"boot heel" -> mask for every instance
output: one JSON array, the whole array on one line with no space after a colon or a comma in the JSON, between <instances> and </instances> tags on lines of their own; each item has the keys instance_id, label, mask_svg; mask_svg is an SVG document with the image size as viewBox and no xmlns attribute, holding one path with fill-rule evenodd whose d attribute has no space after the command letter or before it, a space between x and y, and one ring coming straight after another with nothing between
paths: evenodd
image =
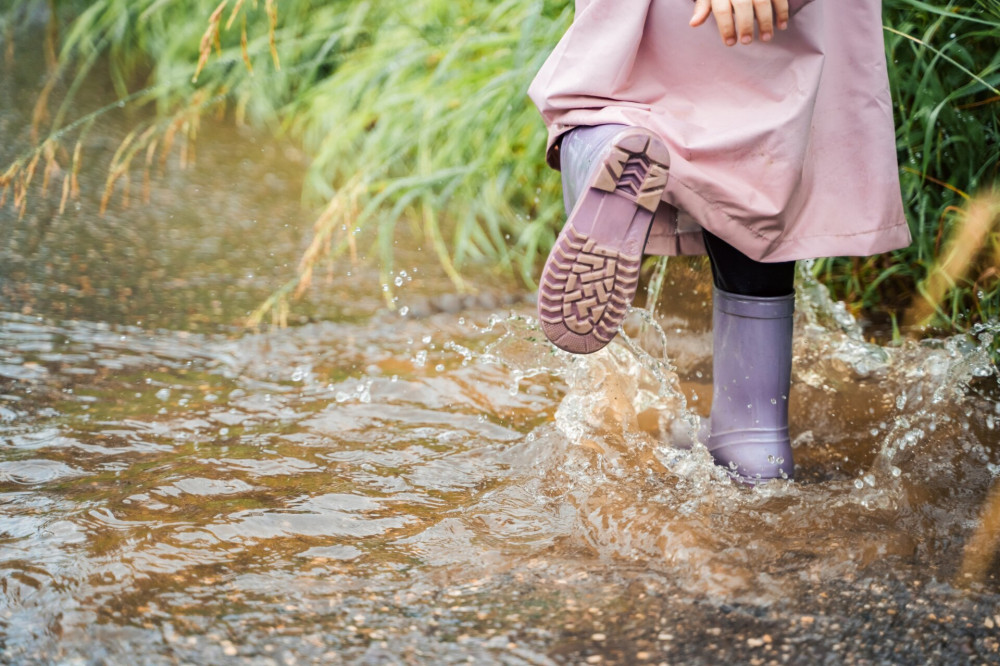
<instances>
[{"instance_id":1,"label":"boot heel","mask_svg":"<svg viewBox=\"0 0 1000 666\"><path fill-rule=\"evenodd\" d=\"M663 144L653 137L639 134L630 134L616 141L609 156L604 160L604 169L600 170L593 184L596 189L626 197L642 208L655 213L667 183L669 164L669 154Z\"/></svg>"}]
</instances>

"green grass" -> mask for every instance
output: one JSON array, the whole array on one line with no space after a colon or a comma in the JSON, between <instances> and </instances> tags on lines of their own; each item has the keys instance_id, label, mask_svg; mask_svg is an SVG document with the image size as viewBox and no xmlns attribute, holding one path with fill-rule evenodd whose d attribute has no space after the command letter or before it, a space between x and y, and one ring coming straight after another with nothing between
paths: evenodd
<instances>
[{"instance_id":1,"label":"green grass","mask_svg":"<svg viewBox=\"0 0 1000 666\"><path fill-rule=\"evenodd\" d=\"M531 79L572 18L572 3L562 0L466 1L400 0L246 0L68 0L60 3L49 30L54 57L51 91L47 88L39 103L37 149L0 171L12 205L27 206L44 173L71 173L78 168L74 147L91 123L101 121L103 110L76 110L74 91L104 60L119 98L156 113L140 114L111 165L104 199L113 206L136 176L195 138L202 114L223 109L237 122L263 127L298 142L312 159L302 197L321 212L297 279L282 287L264 307L283 314L293 293L308 286L314 267L355 252L377 260L385 276L392 274L395 248L405 226L433 253L459 288L472 288L462 278L465 267L486 263L531 285L539 262L553 242L562 214L557 175L543 166L544 128L525 92ZM885 0L886 38L894 97L904 198L916 242L906 250L867 259L828 259L815 262L813 272L853 308L893 322L912 304L963 221L966 198L995 184L1000 160L1000 1L991 0L926 3L915 0ZM1000 314L997 232L994 225L938 304L932 324L938 329L962 329ZM0 12L0 31L7 51L32 8L50 4L41 0L15 0L12 8ZM76 193L70 176L61 183L67 197Z\"/></svg>"}]
</instances>

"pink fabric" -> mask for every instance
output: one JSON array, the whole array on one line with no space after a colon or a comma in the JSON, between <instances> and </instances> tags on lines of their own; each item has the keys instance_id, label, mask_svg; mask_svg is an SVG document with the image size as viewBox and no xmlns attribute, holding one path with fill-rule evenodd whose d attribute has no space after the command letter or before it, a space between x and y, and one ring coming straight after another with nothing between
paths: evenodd
<instances>
[{"instance_id":1,"label":"pink fabric","mask_svg":"<svg viewBox=\"0 0 1000 666\"><path fill-rule=\"evenodd\" d=\"M700 224L755 260L771 262L839 255L866 256L906 246L911 242L902 207L882 32L880 0L798 0L787 31L778 31L771 42L726 48L712 19L699 28L689 28L692 0L577 0L575 21L541 69L529 90L549 130L548 161L558 169L558 138L573 127L613 123L642 126L659 133L672 153L671 175L647 245L647 254L702 254Z\"/></svg>"}]
</instances>

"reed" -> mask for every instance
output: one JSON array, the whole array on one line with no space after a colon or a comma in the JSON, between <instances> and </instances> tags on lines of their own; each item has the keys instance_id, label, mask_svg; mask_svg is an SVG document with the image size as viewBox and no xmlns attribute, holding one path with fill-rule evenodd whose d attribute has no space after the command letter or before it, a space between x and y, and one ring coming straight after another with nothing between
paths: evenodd
<instances>
[{"instance_id":1,"label":"reed","mask_svg":"<svg viewBox=\"0 0 1000 666\"><path fill-rule=\"evenodd\" d=\"M569 0L470 0L461 4L439 0L282 0L64 0L14 0L0 15L5 57L11 62L15 31L47 9L51 75L35 109L37 139L32 150L0 169L0 188L9 204L24 210L32 195L52 186L71 199L85 131L109 110L78 111L73 102L80 87L103 61L120 99L132 107L155 112L135 115L135 126L112 160L101 206L114 205L173 152L190 151L203 113L226 112L238 123L253 123L299 143L311 158L303 196L319 212L297 276L275 293L255 316L257 322L270 310L281 319L293 296L307 289L319 264L365 258L378 261L391 286L395 246L405 226L436 256L459 290L476 289L462 278L469 264L488 264L533 286L537 265L553 241L562 216L557 176L543 166L544 129L525 94L526 86L573 17ZM933 330L963 329L1000 312L1000 268L996 252L970 252L969 265L942 283L939 262L948 240L958 236L974 193L991 190L1000 169L1000 2L996 0L885 0L886 40L894 98L904 198L915 241L911 248L873 258L820 260L813 272L855 310L902 326L919 305L914 294L929 294L930 314L920 319ZM998 231L993 225L976 242L995 249Z\"/></svg>"},{"instance_id":2,"label":"reed","mask_svg":"<svg viewBox=\"0 0 1000 666\"><path fill-rule=\"evenodd\" d=\"M952 234L925 279L917 285L919 295L907 311L904 321L924 328L936 320L953 321L972 309L979 319L992 314L979 310L986 296L984 289L986 285L995 285L1000 264L1000 245L997 234L1000 224L1000 192L992 191L982 194L971 200L959 213L960 223L954 227Z\"/></svg>"},{"instance_id":3,"label":"reed","mask_svg":"<svg viewBox=\"0 0 1000 666\"><path fill-rule=\"evenodd\" d=\"M954 582L958 588L972 587L984 583L1000 548L1000 484L994 483L983 504L975 529L966 543L961 564Z\"/></svg>"}]
</instances>

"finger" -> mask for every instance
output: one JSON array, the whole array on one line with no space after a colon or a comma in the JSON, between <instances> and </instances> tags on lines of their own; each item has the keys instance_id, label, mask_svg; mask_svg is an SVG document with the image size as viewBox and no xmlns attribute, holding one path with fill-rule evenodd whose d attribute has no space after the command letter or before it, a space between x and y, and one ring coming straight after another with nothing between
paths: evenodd
<instances>
[{"instance_id":1,"label":"finger","mask_svg":"<svg viewBox=\"0 0 1000 666\"><path fill-rule=\"evenodd\" d=\"M730 0L712 0L712 9L718 28L720 35L727 46L734 46L737 42L737 35L732 12L732 6Z\"/></svg>"},{"instance_id":2,"label":"finger","mask_svg":"<svg viewBox=\"0 0 1000 666\"><path fill-rule=\"evenodd\" d=\"M773 36L774 27L773 26L773 20L771 0L753 0L755 14L761 40L765 42L770 41Z\"/></svg>"},{"instance_id":3,"label":"finger","mask_svg":"<svg viewBox=\"0 0 1000 666\"><path fill-rule=\"evenodd\" d=\"M712 9L711 0L695 0L695 6L693 15L690 22L691 27L701 26L706 20L710 14Z\"/></svg>"},{"instance_id":4,"label":"finger","mask_svg":"<svg viewBox=\"0 0 1000 666\"><path fill-rule=\"evenodd\" d=\"M789 12L788 0L773 0L773 9L775 21L779 30L784 30L788 28Z\"/></svg>"},{"instance_id":5,"label":"finger","mask_svg":"<svg viewBox=\"0 0 1000 666\"><path fill-rule=\"evenodd\" d=\"M735 22L735 29L740 42L743 44L749 44L753 41L754 21L754 5L753 0L732 0L733 13Z\"/></svg>"}]
</instances>

